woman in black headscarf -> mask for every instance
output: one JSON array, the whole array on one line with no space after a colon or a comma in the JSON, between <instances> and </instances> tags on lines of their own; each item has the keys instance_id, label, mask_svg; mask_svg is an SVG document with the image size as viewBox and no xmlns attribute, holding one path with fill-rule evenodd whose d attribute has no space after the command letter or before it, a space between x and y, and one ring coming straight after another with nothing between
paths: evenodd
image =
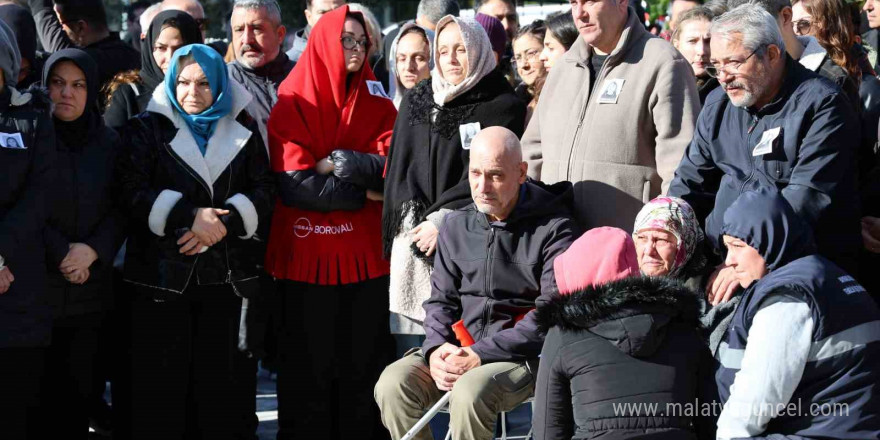
<instances>
[{"instance_id":1,"label":"woman in black headscarf","mask_svg":"<svg viewBox=\"0 0 880 440\"><path fill-rule=\"evenodd\" d=\"M113 259L122 241L123 229L122 221L113 205L112 186L116 152L122 145L115 131L105 126L98 111L97 102L99 84L96 65L88 54L78 49L66 49L52 54L44 67L42 80L54 105L53 115L56 137L56 179L50 200L50 216L43 233L46 246L46 278L49 299L53 312L53 333L44 376L42 403L44 414L52 423L45 424L43 438L88 439L87 404L91 398L92 382L100 328L108 306Z\"/></svg>"},{"instance_id":2,"label":"woman in black headscarf","mask_svg":"<svg viewBox=\"0 0 880 440\"><path fill-rule=\"evenodd\" d=\"M21 65L16 87L21 90L25 90L31 85L39 81L43 62L46 58L38 58L36 47L37 38L36 27L33 17L28 10L14 3L0 5L0 20L7 24L14 33L21 57Z\"/></svg>"},{"instance_id":3,"label":"woman in black headscarf","mask_svg":"<svg viewBox=\"0 0 880 440\"><path fill-rule=\"evenodd\" d=\"M188 13L176 10L167 10L156 15L145 33L145 37L141 42L141 70L137 72L133 71L118 74L105 90L107 107L104 113L104 119L107 125L115 129L121 129L130 118L144 112L156 87L164 81L166 70L175 50L184 46L203 42L202 35L197 23Z\"/></svg>"}]
</instances>

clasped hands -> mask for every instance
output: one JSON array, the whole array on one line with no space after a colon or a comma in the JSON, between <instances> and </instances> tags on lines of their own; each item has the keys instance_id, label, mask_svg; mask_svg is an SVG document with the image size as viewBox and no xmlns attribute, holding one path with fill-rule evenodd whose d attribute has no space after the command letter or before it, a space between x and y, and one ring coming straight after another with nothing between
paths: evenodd
<instances>
[{"instance_id":1,"label":"clasped hands","mask_svg":"<svg viewBox=\"0 0 880 440\"><path fill-rule=\"evenodd\" d=\"M333 173L335 169L335 166L329 155L328 156L316 162L315 169L316 172L321 175L325 175ZM368 189L366 191L366 196L368 200L379 201L384 201L384 194L381 192Z\"/></svg>"},{"instance_id":2,"label":"clasped hands","mask_svg":"<svg viewBox=\"0 0 880 440\"><path fill-rule=\"evenodd\" d=\"M224 209L210 208L198 208L192 227L177 241L177 245L181 246L179 252L186 255L191 256L200 252L203 247L210 247L222 240L227 234L226 228L219 216L230 214L230 211Z\"/></svg>"},{"instance_id":3,"label":"clasped hands","mask_svg":"<svg viewBox=\"0 0 880 440\"><path fill-rule=\"evenodd\" d=\"M431 354L429 360L430 373L438 389L442 391L451 391L456 381L464 374L472 369L479 367L481 364L481 358L469 347L459 347L449 343L445 343L434 350Z\"/></svg>"}]
</instances>

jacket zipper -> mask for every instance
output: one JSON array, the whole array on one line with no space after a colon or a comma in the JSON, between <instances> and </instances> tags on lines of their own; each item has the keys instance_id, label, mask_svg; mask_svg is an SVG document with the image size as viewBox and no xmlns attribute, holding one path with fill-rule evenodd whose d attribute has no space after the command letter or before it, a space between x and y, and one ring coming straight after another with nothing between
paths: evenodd
<instances>
[{"instance_id":1,"label":"jacket zipper","mask_svg":"<svg viewBox=\"0 0 880 440\"><path fill-rule=\"evenodd\" d=\"M744 191L746 186L754 175L756 166L754 155L750 162L750 173L746 180L742 183L740 190L741 195ZM753 120L747 131L747 149L750 148L750 144L751 136L754 130L758 124L760 120L757 116L752 116ZM747 151L747 155L752 153Z\"/></svg>"},{"instance_id":2,"label":"jacket zipper","mask_svg":"<svg viewBox=\"0 0 880 440\"><path fill-rule=\"evenodd\" d=\"M231 266L229 258L228 239L229 232L227 229L227 237L224 237L224 248L225 256L227 267L227 283L231 286L233 290L236 295L243 298L232 279L232 275ZM228 200L230 194L232 181L233 167L232 162L230 162L229 171L228 170L229 176L226 194L224 200Z\"/></svg>"},{"instance_id":3,"label":"jacket zipper","mask_svg":"<svg viewBox=\"0 0 880 440\"><path fill-rule=\"evenodd\" d=\"M602 66L597 74L595 81L593 81L593 86L589 86L587 97L583 106L582 106L575 133L569 152L566 168L566 180L571 180L571 162L574 151L578 144L581 133L581 131L588 108L593 96L592 94L594 86L600 82L598 81L602 78L611 55L609 54ZM589 73L590 66L585 67Z\"/></svg>"},{"instance_id":4,"label":"jacket zipper","mask_svg":"<svg viewBox=\"0 0 880 440\"><path fill-rule=\"evenodd\" d=\"M489 226L490 232L487 249L486 266L485 276L484 293L487 299L484 306L483 317L480 334L478 340L484 336L489 319L491 299L490 294L490 288L492 252L494 247L495 230L491 225Z\"/></svg>"},{"instance_id":5,"label":"jacket zipper","mask_svg":"<svg viewBox=\"0 0 880 440\"><path fill-rule=\"evenodd\" d=\"M212 193L199 178L192 173L180 160L170 149L166 142L164 145L167 151L172 158L206 190L212 202L212 208L213 206L213 198ZM196 257L191 267L190 272L188 276L184 286L180 293L185 292L187 288L199 259L201 253L198 253L194 256Z\"/></svg>"}]
</instances>

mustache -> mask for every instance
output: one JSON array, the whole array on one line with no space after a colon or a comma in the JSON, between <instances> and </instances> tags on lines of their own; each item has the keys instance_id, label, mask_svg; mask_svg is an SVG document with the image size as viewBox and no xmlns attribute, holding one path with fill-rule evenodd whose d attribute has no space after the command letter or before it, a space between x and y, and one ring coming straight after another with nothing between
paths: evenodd
<instances>
[{"instance_id":1,"label":"mustache","mask_svg":"<svg viewBox=\"0 0 880 440\"><path fill-rule=\"evenodd\" d=\"M726 91L729 88L735 88L746 89L745 85L739 81L733 81L727 84L723 83L721 84L722 88Z\"/></svg>"},{"instance_id":2,"label":"mustache","mask_svg":"<svg viewBox=\"0 0 880 440\"><path fill-rule=\"evenodd\" d=\"M241 46L240 51L242 54L248 51L254 51L258 52L262 54L263 52L263 48L256 44L246 44Z\"/></svg>"}]
</instances>

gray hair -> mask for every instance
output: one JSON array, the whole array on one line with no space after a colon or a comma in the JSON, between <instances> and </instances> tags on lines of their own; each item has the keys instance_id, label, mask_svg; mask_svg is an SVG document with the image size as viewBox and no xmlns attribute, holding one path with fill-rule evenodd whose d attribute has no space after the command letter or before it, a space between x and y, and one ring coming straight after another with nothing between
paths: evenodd
<instances>
[{"instance_id":1,"label":"gray hair","mask_svg":"<svg viewBox=\"0 0 880 440\"><path fill-rule=\"evenodd\" d=\"M146 33L152 21L158 13L162 11L162 2L151 5L147 9L146 8L139 18L139 22L142 33Z\"/></svg>"},{"instance_id":2,"label":"gray hair","mask_svg":"<svg viewBox=\"0 0 880 440\"><path fill-rule=\"evenodd\" d=\"M784 41L775 18L759 5L750 3L739 6L713 20L710 30L713 39L717 37L729 38L734 34L739 34L741 38L741 43L746 50L753 51L759 56L763 56L769 46L774 44L784 52L785 48Z\"/></svg>"},{"instance_id":3,"label":"gray hair","mask_svg":"<svg viewBox=\"0 0 880 440\"><path fill-rule=\"evenodd\" d=\"M281 10L276 0L234 0L233 9L240 8L251 10L255 10L265 8L270 20L271 20L276 27L282 24Z\"/></svg>"},{"instance_id":4,"label":"gray hair","mask_svg":"<svg viewBox=\"0 0 880 440\"><path fill-rule=\"evenodd\" d=\"M742 5L749 4L758 5L775 18L778 18L780 12L786 7L791 7L792 5L790 0L728 0L727 7L730 11Z\"/></svg>"},{"instance_id":5,"label":"gray hair","mask_svg":"<svg viewBox=\"0 0 880 440\"><path fill-rule=\"evenodd\" d=\"M417 10L417 17L425 16L429 22L436 24L442 18L447 15L451 15L456 16L460 15L460 6L456 0L421 0L418 5Z\"/></svg>"}]
</instances>

